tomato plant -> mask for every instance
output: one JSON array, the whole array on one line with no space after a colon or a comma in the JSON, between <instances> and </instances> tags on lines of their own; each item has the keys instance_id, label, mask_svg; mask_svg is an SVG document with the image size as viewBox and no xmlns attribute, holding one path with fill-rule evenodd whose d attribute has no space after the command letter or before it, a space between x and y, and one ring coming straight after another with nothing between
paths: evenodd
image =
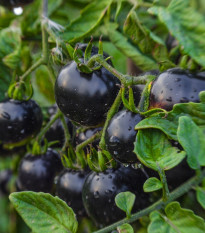
<instances>
[{"instance_id":1,"label":"tomato plant","mask_svg":"<svg viewBox=\"0 0 205 233\"><path fill-rule=\"evenodd\" d=\"M144 0L70 0L18 0L8 1L0 0L0 196L0 232L5 233L51 232L58 233L69 232L73 233L94 232L98 233L115 232L146 232L150 233L183 232L205 232L205 182L204 132L205 126L205 43L203 39L205 30L205 6L203 0L168 0L164 1Z\"/></svg>"}]
</instances>

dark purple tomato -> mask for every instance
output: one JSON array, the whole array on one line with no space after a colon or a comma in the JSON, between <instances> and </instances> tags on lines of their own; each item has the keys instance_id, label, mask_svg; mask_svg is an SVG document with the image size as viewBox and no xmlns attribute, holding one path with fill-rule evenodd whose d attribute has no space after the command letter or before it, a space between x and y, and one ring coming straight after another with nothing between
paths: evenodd
<instances>
[{"instance_id":1,"label":"dark purple tomato","mask_svg":"<svg viewBox=\"0 0 205 233\"><path fill-rule=\"evenodd\" d=\"M119 80L104 68L94 71L89 74L81 73L78 69L76 64L74 61L70 64L65 66L60 72L55 84L55 94L56 102L59 108L69 119L78 123L85 126L95 126L100 124L104 122L108 111L113 103L120 88L116 85L119 84Z\"/></svg>"},{"instance_id":2,"label":"dark purple tomato","mask_svg":"<svg viewBox=\"0 0 205 233\"><path fill-rule=\"evenodd\" d=\"M143 192L143 184L147 178L141 169L134 169L130 167L119 166L117 169L108 169L104 172L97 173L92 171L87 177L84 184L83 189L83 202L87 213L96 224L96 225L100 227L111 224L125 217L125 213L117 207L114 200L116 195L121 192L130 191L136 195L135 205L134 203L133 212L138 211L146 207L149 203L149 195Z\"/></svg>"},{"instance_id":3,"label":"dark purple tomato","mask_svg":"<svg viewBox=\"0 0 205 233\"><path fill-rule=\"evenodd\" d=\"M111 153L115 160L116 160L122 163L134 163L138 162L137 155L133 152L134 148L134 144L136 137L137 131L134 129L137 124L143 119L141 115L133 113L127 110L123 110L114 115L114 116L110 122L106 130L105 139L108 151Z\"/></svg>"},{"instance_id":4,"label":"dark purple tomato","mask_svg":"<svg viewBox=\"0 0 205 233\"><path fill-rule=\"evenodd\" d=\"M198 75L194 75L185 70L178 68L174 68L166 71L162 73L153 81L151 90L150 95L150 102L149 109L156 108L162 108L166 110L172 110L174 104L180 103L195 102L199 102L199 92L205 90L205 80L202 76Z\"/></svg>"},{"instance_id":5,"label":"dark purple tomato","mask_svg":"<svg viewBox=\"0 0 205 233\"><path fill-rule=\"evenodd\" d=\"M8 99L1 102L0 103L0 128L2 133L0 135L0 140L2 144L17 143L30 138L34 137L35 134L40 131L42 124L42 115L40 107L36 104L36 102L32 100L25 101L21 101L10 99Z\"/></svg>"},{"instance_id":6,"label":"dark purple tomato","mask_svg":"<svg viewBox=\"0 0 205 233\"><path fill-rule=\"evenodd\" d=\"M145 85L139 84L141 85L134 85L132 86L134 99L135 106L137 107L140 101L142 92L143 92Z\"/></svg>"},{"instance_id":7,"label":"dark purple tomato","mask_svg":"<svg viewBox=\"0 0 205 233\"><path fill-rule=\"evenodd\" d=\"M8 185L10 180L11 180L12 175L12 171L9 169L4 170L0 171L0 196L3 195L8 195L10 192Z\"/></svg>"},{"instance_id":8,"label":"dark purple tomato","mask_svg":"<svg viewBox=\"0 0 205 233\"><path fill-rule=\"evenodd\" d=\"M0 5L11 8L23 6L33 2L33 0L0 0Z\"/></svg>"},{"instance_id":9,"label":"dark purple tomato","mask_svg":"<svg viewBox=\"0 0 205 233\"><path fill-rule=\"evenodd\" d=\"M75 140L77 145L85 141L91 137L98 132L102 130L102 128L100 127L98 128L91 128L79 133L79 134L76 135L76 139ZM97 139L92 142L92 146L96 149L97 149L97 147L99 144L100 139Z\"/></svg>"},{"instance_id":10,"label":"dark purple tomato","mask_svg":"<svg viewBox=\"0 0 205 233\"><path fill-rule=\"evenodd\" d=\"M80 170L64 169L59 175L57 180L56 189L56 195L66 202L73 210L78 217L81 217L86 215L82 199L82 190L85 179L89 172L89 170Z\"/></svg>"},{"instance_id":11,"label":"dark purple tomato","mask_svg":"<svg viewBox=\"0 0 205 233\"><path fill-rule=\"evenodd\" d=\"M60 119L57 119L52 125L47 132L46 131L45 138L49 141L47 142L58 141L60 142L55 144L51 147L62 147L64 143L65 139L64 130L62 123ZM65 121L66 121L69 132L71 137L72 137L73 131L73 126L70 120L66 117L65 116ZM57 110L57 106L55 109L55 106L52 106L48 111L50 116L50 120L52 119Z\"/></svg>"},{"instance_id":12,"label":"dark purple tomato","mask_svg":"<svg viewBox=\"0 0 205 233\"><path fill-rule=\"evenodd\" d=\"M168 185L171 191L172 190L176 188L182 184L195 175L195 171L189 167L186 161L186 159L185 158L182 162L172 169L165 171L166 176Z\"/></svg>"},{"instance_id":13,"label":"dark purple tomato","mask_svg":"<svg viewBox=\"0 0 205 233\"><path fill-rule=\"evenodd\" d=\"M37 155L28 154L21 160L18 171L17 186L18 190L25 191L46 192L51 192L52 190L56 173L61 171L62 167L61 159L60 158L59 154L55 151L49 148L45 154Z\"/></svg>"}]
</instances>

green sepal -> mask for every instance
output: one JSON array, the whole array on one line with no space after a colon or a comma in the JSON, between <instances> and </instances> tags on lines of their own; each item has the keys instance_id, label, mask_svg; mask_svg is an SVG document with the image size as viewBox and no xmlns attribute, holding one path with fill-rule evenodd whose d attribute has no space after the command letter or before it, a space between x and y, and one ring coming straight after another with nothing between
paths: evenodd
<instances>
[{"instance_id":1,"label":"green sepal","mask_svg":"<svg viewBox=\"0 0 205 233\"><path fill-rule=\"evenodd\" d=\"M98 153L98 163L101 170L102 171L106 170L105 158L104 157L102 151L99 150Z\"/></svg>"},{"instance_id":2,"label":"green sepal","mask_svg":"<svg viewBox=\"0 0 205 233\"><path fill-rule=\"evenodd\" d=\"M86 64L89 59L91 58L92 46L93 37L91 37L91 39L88 44L85 50L84 57L84 63Z\"/></svg>"},{"instance_id":3,"label":"green sepal","mask_svg":"<svg viewBox=\"0 0 205 233\"><path fill-rule=\"evenodd\" d=\"M103 55L103 49L102 36L100 36L99 43L99 47L98 54Z\"/></svg>"},{"instance_id":4,"label":"green sepal","mask_svg":"<svg viewBox=\"0 0 205 233\"><path fill-rule=\"evenodd\" d=\"M74 53L74 49L70 44L66 43L66 48L69 55L72 61L73 59L74 61L74 55L73 57Z\"/></svg>"},{"instance_id":5,"label":"green sepal","mask_svg":"<svg viewBox=\"0 0 205 233\"><path fill-rule=\"evenodd\" d=\"M129 106L131 111L137 114L139 113L139 111L136 107L134 102L134 98L133 91L131 87L128 87L129 93Z\"/></svg>"},{"instance_id":6,"label":"green sepal","mask_svg":"<svg viewBox=\"0 0 205 233\"><path fill-rule=\"evenodd\" d=\"M80 72L85 73L92 73L93 71L93 70L89 68L86 64L82 63L77 63L77 68L78 68Z\"/></svg>"}]
</instances>

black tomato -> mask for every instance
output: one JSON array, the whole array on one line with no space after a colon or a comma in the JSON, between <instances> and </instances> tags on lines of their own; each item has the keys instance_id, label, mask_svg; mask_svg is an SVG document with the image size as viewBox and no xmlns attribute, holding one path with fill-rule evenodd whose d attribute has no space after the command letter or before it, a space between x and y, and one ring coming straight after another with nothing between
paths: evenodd
<instances>
[{"instance_id":1,"label":"black tomato","mask_svg":"<svg viewBox=\"0 0 205 233\"><path fill-rule=\"evenodd\" d=\"M89 126L95 126L99 124L104 122L107 112L110 108L114 101L119 90L119 87L115 84L119 84L119 80L104 68L94 71L89 74L82 73L79 71L75 62L73 62L70 64L65 66L60 72L55 84L55 94L56 102L60 110L70 119L82 125Z\"/></svg>"},{"instance_id":2,"label":"black tomato","mask_svg":"<svg viewBox=\"0 0 205 233\"><path fill-rule=\"evenodd\" d=\"M79 133L79 134L76 135L76 139L75 140L77 145L85 141L91 137L98 132L102 130L102 128L100 127L96 128L91 128ZM97 139L92 142L92 146L97 150L97 147L99 144L100 139ZM85 147L88 148L90 147Z\"/></svg>"},{"instance_id":3,"label":"black tomato","mask_svg":"<svg viewBox=\"0 0 205 233\"><path fill-rule=\"evenodd\" d=\"M51 147L62 147L64 143L65 139L64 130L62 123L60 119L57 119L52 125L47 132L46 131L45 138L49 141L47 142L58 141L60 142L55 144ZM70 120L66 117L65 116L65 121L66 121L69 132L71 137L72 137L73 131L73 126ZM55 107L51 107L50 111L51 113L50 120L52 119L54 114L56 113L57 109L54 110Z\"/></svg>"},{"instance_id":4,"label":"black tomato","mask_svg":"<svg viewBox=\"0 0 205 233\"><path fill-rule=\"evenodd\" d=\"M171 191L172 190L176 188L182 184L195 175L195 171L189 167L186 161L186 159L185 158L182 162L172 169L165 171L166 176L168 185Z\"/></svg>"},{"instance_id":5,"label":"black tomato","mask_svg":"<svg viewBox=\"0 0 205 233\"><path fill-rule=\"evenodd\" d=\"M133 152L134 148L134 144L136 137L137 131L134 129L137 124L143 119L141 115L137 114L135 114L127 110L123 110L114 115L114 116L110 122L106 130L105 139L108 151L113 155L114 159L122 163L133 163L138 162L137 155Z\"/></svg>"},{"instance_id":6,"label":"black tomato","mask_svg":"<svg viewBox=\"0 0 205 233\"><path fill-rule=\"evenodd\" d=\"M0 0L0 5L10 8L18 7L23 6L29 4L33 2L33 0Z\"/></svg>"},{"instance_id":7,"label":"black tomato","mask_svg":"<svg viewBox=\"0 0 205 233\"><path fill-rule=\"evenodd\" d=\"M96 224L97 226L101 227L105 225L108 225L121 219L125 217L125 213L117 207L114 200L116 195L121 192L130 191L136 195L135 205L134 203L133 212L138 211L146 207L149 203L149 195L143 192L143 184L147 178L141 169L134 169L130 167L119 166L117 169L108 169L104 172L99 173L91 172L87 177L84 184L83 189L83 202L87 213Z\"/></svg>"},{"instance_id":8,"label":"black tomato","mask_svg":"<svg viewBox=\"0 0 205 233\"><path fill-rule=\"evenodd\" d=\"M85 179L88 174L89 170L80 170L64 169L59 175L57 180L56 189L56 195L66 202L73 210L78 217L81 217L86 215L82 199L82 190Z\"/></svg>"},{"instance_id":9,"label":"black tomato","mask_svg":"<svg viewBox=\"0 0 205 233\"><path fill-rule=\"evenodd\" d=\"M62 167L61 159L60 158L59 154L55 151L49 148L45 154L37 155L28 154L21 160L18 171L17 186L18 190L24 191L29 190L27 191L44 192L51 192L52 190L56 173L61 171Z\"/></svg>"},{"instance_id":10,"label":"black tomato","mask_svg":"<svg viewBox=\"0 0 205 233\"><path fill-rule=\"evenodd\" d=\"M37 105L35 101L31 100L25 101L21 101L9 99L0 102L0 128L2 133L0 135L0 140L2 144L17 143L21 142L32 137L41 129L42 121L42 115L40 107Z\"/></svg>"},{"instance_id":11,"label":"black tomato","mask_svg":"<svg viewBox=\"0 0 205 233\"><path fill-rule=\"evenodd\" d=\"M8 195L10 193L9 189L8 184L11 179L12 175L12 171L9 169L4 170L0 171L0 195Z\"/></svg>"},{"instance_id":12,"label":"black tomato","mask_svg":"<svg viewBox=\"0 0 205 233\"><path fill-rule=\"evenodd\" d=\"M205 79L200 75L194 75L185 70L178 68L174 68L166 71L162 73L153 81L150 94L150 103L149 108L162 108L166 110L172 110L174 104L180 103L195 102L199 102L199 92L205 90Z\"/></svg>"}]
</instances>

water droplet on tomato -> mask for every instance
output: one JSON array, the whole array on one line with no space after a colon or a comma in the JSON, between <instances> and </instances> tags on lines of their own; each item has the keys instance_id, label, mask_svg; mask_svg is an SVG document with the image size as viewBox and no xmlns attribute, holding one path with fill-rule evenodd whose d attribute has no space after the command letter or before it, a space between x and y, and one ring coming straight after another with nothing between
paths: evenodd
<instances>
[{"instance_id":1,"label":"water droplet on tomato","mask_svg":"<svg viewBox=\"0 0 205 233\"><path fill-rule=\"evenodd\" d=\"M8 120L10 120L11 117L10 116L7 112L3 112L2 114L1 112L1 116L4 118Z\"/></svg>"},{"instance_id":2,"label":"water droplet on tomato","mask_svg":"<svg viewBox=\"0 0 205 233\"><path fill-rule=\"evenodd\" d=\"M95 191L94 194L94 198L96 199L100 198L98 197L100 196L98 191Z\"/></svg>"}]
</instances>

